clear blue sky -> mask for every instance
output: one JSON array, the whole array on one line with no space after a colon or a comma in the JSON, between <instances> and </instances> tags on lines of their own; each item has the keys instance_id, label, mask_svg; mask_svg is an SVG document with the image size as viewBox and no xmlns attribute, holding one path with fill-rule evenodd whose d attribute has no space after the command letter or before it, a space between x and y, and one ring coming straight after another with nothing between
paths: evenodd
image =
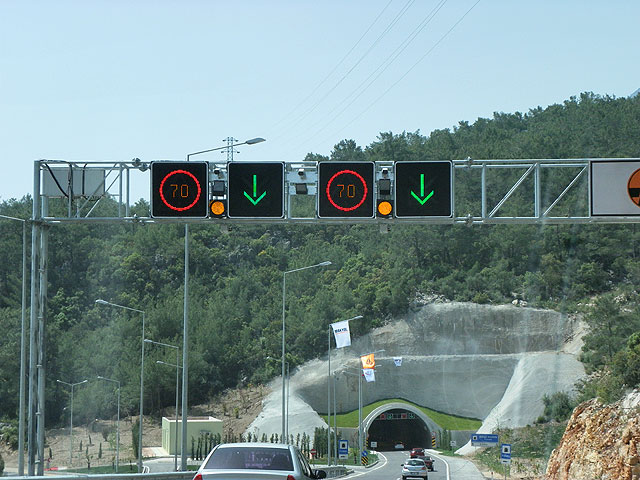
<instances>
[{"instance_id":1,"label":"clear blue sky","mask_svg":"<svg viewBox=\"0 0 640 480\"><path fill-rule=\"evenodd\" d=\"M222 146L229 135L241 141L258 136L268 139L264 144L240 147L235 159L300 161L309 152L328 155L340 139L354 139L362 148L375 141L379 132L419 131L424 134L498 112L514 112L561 102L584 91L623 98L640 88L640 44L637 31L640 13L638 0L480 0L378 0L321 0L155 1L93 0L62 1L0 0L0 201L32 193L33 160L42 158L72 160L184 159L187 153ZM198 159L223 160L224 156L215 151ZM146 183L133 192L135 197L148 196Z\"/></svg>"}]
</instances>

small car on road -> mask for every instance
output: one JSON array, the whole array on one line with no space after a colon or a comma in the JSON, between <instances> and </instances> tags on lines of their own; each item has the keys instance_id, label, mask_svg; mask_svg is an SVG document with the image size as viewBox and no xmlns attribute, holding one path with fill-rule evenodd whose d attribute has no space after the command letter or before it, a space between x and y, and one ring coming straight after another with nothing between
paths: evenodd
<instances>
[{"instance_id":1,"label":"small car on road","mask_svg":"<svg viewBox=\"0 0 640 480\"><path fill-rule=\"evenodd\" d=\"M307 460L297 447L290 445L266 443L231 443L216 445L208 455L198 470L193 480L227 480L231 479L254 480L318 480L326 477L326 472L322 470L312 470Z\"/></svg>"},{"instance_id":2,"label":"small car on road","mask_svg":"<svg viewBox=\"0 0 640 480\"><path fill-rule=\"evenodd\" d=\"M402 464L402 480L407 480L411 478L416 478L421 480L425 480L428 478L427 467L424 460L416 458L409 458L406 463Z\"/></svg>"},{"instance_id":3,"label":"small car on road","mask_svg":"<svg viewBox=\"0 0 640 480\"><path fill-rule=\"evenodd\" d=\"M419 447L414 447L410 452L410 457L413 458L422 458L425 456L425 452L424 449Z\"/></svg>"}]
</instances>

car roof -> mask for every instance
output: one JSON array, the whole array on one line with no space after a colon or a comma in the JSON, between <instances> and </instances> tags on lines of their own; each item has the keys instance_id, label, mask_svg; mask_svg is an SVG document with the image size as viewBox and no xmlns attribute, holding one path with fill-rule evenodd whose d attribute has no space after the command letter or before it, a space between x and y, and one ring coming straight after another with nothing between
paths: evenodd
<instances>
[{"instance_id":1,"label":"car roof","mask_svg":"<svg viewBox=\"0 0 640 480\"><path fill-rule=\"evenodd\" d=\"M224 443L217 446L219 448L272 448L285 450L289 450L291 446L287 444L274 443L264 442L237 442L235 443Z\"/></svg>"},{"instance_id":2,"label":"car roof","mask_svg":"<svg viewBox=\"0 0 640 480\"><path fill-rule=\"evenodd\" d=\"M425 460L416 458L412 458L407 461L416 462L420 462L424 463L424 461Z\"/></svg>"}]
</instances>

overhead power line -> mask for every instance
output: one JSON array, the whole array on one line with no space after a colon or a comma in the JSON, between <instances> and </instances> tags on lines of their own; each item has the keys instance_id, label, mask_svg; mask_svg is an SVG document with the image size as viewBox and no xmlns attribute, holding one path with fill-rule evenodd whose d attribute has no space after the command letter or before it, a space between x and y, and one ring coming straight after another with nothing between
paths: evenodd
<instances>
[{"instance_id":1,"label":"overhead power line","mask_svg":"<svg viewBox=\"0 0 640 480\"><path fill-rule=\"evenodd\" d=\"M275 125L280 125L286 120L291 124L296 124L306 117L312 112L349 76L362 61L373 49L392 29L415 1L416 0L408 0L402 8L385 28L383 31L369 47L348 70L326 93L303 112L296 116L292 116L292 113L296 111L320 89L335 72L338 68L360 43L367 34L387 9L393 0L390 0L350 50L343 57L331 71L315 88L311 93L292 110L290 114L286 116ZM282 134L271 135L272 138L278 139L285 135L284 130Z\"/></svg>"},{"instance_id":2,"label":"overhead power line","mask_svg":"<svg viewBox=\"0 0 640 480\"><path fill-rule=\"evenodd\" d=\"M447 0L441 0L425 17L418 25L400 44L391 54L387 56L379 66L372 72L349 94L330 111L326 115L333 115L331 119L325 123L325 125L314 133L307 141L315 137L336 121L338 117L344 113L363 94L372 86L375 82L393 63L433 19L436 15L446 4ZM319 125L323 120L319 120L309 128L313 128ZM342 107L338 113L334 114L339 107Z\"/></svg>"},{"instance_id":3,"label":"overhead power line","mask_svg":"<svg viewBox=\"0 0 640 480\"><path fill-rule=\"evenodd\" d=\"M363 110L345 125L331 135L323 138L322 141L325 141L331 138L331 136L335 137L342 131L348 127L361 117L392 90L398 84L419 64L438 47L438 46L464 19L477 5L482 0L477 0L432 46L429 50L422 55L410 68L393 83L381 94L376 98Z\"/></svg>"}]
</instances>

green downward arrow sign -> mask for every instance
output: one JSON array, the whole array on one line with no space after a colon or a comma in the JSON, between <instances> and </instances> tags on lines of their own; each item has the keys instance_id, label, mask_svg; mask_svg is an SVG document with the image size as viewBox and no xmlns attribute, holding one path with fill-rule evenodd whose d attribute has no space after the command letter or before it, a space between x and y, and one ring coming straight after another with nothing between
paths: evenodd
<instances>
[{"instance_id":1,"label":"green downward arrow sign","mask_svg":"<svg viewBox=\"0 0 640 480\"><path fill-rule=\"evenodd\" d=\"M262 193L258 198L257 193L257 175L253 175L253 197L249 195L246 191L243 192L245 196L254 206L258 204L266 195L266 191Z\"/></svg>"},{"instance_id":2,"label":"green downward arrow sign","mask_svg":"<svg viewBox=\"0 0 640 480\"><path fill-rule=\"evenodd\" d=\"M433 196L434 192L433 189L425 198L424 191L424 174L421 174L420 177L420 196L419 196L415 193L412 191L410 192L413 197L422 205L423 205Z\"/></svg>"}]
</instances>

